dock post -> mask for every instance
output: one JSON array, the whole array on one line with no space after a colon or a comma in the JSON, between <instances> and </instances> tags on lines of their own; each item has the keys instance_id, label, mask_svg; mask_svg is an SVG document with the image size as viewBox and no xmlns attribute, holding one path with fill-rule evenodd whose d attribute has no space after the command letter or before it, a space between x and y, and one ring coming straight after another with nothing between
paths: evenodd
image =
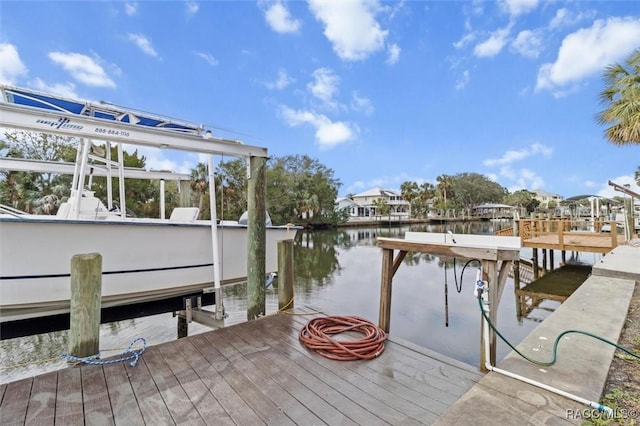
<instances>
[{"instance_id":1,"label":"dock post","mask_svg":"<svg viewBox=\"0 0 640 426\"><path fill-rule=\"evenodd\" d=\"M291 239L278 241L278 292L279 310L293 309L294 305L294 241Z\"/></svg>"},{"instance_id":2,"label":"dock post","mask_svg":"<svg viewBox=\"0 0 640 426\"><path fill-rule=\"evenodd\" d=\"M96 253L74 255L71 260L71 283L70 318L69 354L76 357L86 357L97 354L99 350L100 316L101 312L102 256Z\"/></svg>"},{"instance_id":3,"label":"dock post","mask_svg":"<svg viewBox=\"0 0 640 426\"><path fill-rule=\"evenodd\" d=\"M251 156L249 160L249 167L250 175L248 181L248 255L247 263L248 267L247 288L247 320L253 320L265 315L266 311L265 286L266 272L265 256L266 252L266 158Z\"/></svg>"},{"instance_id":4,"label":"dock post","mask_svg":"<svg viewBox=\"0 0 640 426\"><path fill-rule=\"evenodd\" d=\"M532 262L533 270L533 275L534 279L540 278L540 274L538 262L538 250L537 248L533 248L532 252L533 252Z\"/></svg>"},{"instance_id":5,"label":"dock post","mask_svg":"<svg viewBox=\"0 0 640 426\"><path fill-rule=\"evenodd\" d=\"M390 322L391 306L393 271L393 249L382 249L382 261L381 284L380 298L379 317L379 327L388 334L390 330Z\"/></svg>"}]
</instances>

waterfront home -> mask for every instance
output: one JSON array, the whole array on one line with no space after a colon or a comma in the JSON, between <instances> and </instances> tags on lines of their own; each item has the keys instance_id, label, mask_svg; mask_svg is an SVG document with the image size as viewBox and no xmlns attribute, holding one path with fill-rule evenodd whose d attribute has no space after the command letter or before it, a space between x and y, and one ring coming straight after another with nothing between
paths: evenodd
<instances>
[{"instance_id":1,"label":"waterfront home","mask_svg":"<svg viewBox=\"0 0 640 426\"><path fill-rule=\"evenodd\" d=\"M401 220L410 218L410 203L402 198L401 194L393 190L376 187L367 191L357 194L337 199L336 202L336 210L347 209L350 219L365 218L374 220L383 218L379 211L379 200L383 200L390 207L390 211L384 218L391 218L391 220Z\"/></svg>"}]
</instances>

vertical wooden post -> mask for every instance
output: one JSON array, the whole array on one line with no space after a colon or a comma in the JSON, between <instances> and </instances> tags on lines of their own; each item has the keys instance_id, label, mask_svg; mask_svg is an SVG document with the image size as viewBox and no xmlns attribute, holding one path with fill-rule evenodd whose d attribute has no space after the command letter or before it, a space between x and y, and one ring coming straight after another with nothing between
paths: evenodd
<instances>
[{"instance_id":1,"label":"vertical wooden post","mask_svg":"<svg viewBox=\"0 0 640 426\"><path fill-rule=\"evenodd\" d=\"M533 247L532 251L533 257L532 256L533 275L534 279L540 278L540 274L538 262L538 249Z\"/></svg>"},{"instance_id":2,"label":"vertical wooden post","mask_svg":"<svg viewBox=\"0 0 640 426\"><path fill-rule=\"evenodd\" d=\"M279 310L293 309L294 305L294 243L292 239L278 241L278 292Z\"/></svg>"},{"instance_id":3,"label":"vertical wooden post","mask_svg":"<svg viewBox=\"0 0 640 426\"><path fill-rule=\"evenodd\" d=\"M546 273L548 271L547 258L547 249L542 249L542 267L543 273Z\"/></svg>"},{"instance_id":4,"label":"vertical wooden post","mask_svg":"<svg viewBox=\"0 0 640 426\"><path fill-rule=\"evenodd\" d=\"M101 306L102 264L102 256L96 252L88 254L81 254L73 256L71 260L71 283L69 352L72 356L81 357L96 355L99 351L99 341Z\"/></svg>"},{"instance_id":5,"label":"vertical wooden post","mask_svg":"<svg viewBox=\"0 0 640 426\"><path fill-rule=\"evenodd\" d=\"M247 319L252 320L264 315L266 311L265 289L266 267L265 261L266 247L266 158L251 156L249 160L250 164L250 175L248 181L248 260L247 265L248 269L247 294Z\"/></svg>"},{"instance_id":6,"label":"vertical wooden post","mask_svg":"<svg viewBox=\"0 0 640 426\"><path fill-rule=\"evenodd\" d=\"M617 247L617 222L615 221L610 221L610 229L611 243L611 247L613 248Z\"/></svg>"},{"instance_id":7,"label":"vertical wooden post","mask_svg":"<svg viewBox=\"0 0 640 426\"><path fill-rule=\"evenodd\" d=\"M382 254L381 290L380 297L379 322L379 327L388 334L390 330L390 316L392 291L393 269L393 249L383 249Z\"/></svg>"},{"instance_id":8,"label":"vertical wooden post","mask_svg":"<svg viewBox=\"0 0 640 426\"><path fill-rule=\"evenodd\" d=\"M550 270L554 270L554 251L553 249L549 249L549 260Z\"/></svg>"},{"instance_id":9,"label":"vertical wooden post","mask_svg":"<svg viewBox=\"0 0 640 426\"><path fill-rule=\"evenodd\" d=\"M179 339L183 338L188 337L188 322L186 317L182 315L178 315L177 318L177 338Z\"/></svg>"}]
</instances>

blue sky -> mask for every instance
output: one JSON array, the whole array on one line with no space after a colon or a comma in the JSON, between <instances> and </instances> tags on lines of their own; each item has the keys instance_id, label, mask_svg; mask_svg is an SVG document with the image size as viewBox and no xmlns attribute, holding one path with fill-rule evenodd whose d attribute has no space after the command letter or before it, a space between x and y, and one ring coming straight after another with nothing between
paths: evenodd
<instances>
[{"instance_id":1,"label":"blue sky","mask_svg":"<svg viewBox=\"0 0 640 426\"><path fill-rule=\"evenodd\" d=\"M640 164L640 145L619 147L606 142L594 116L604 108L599 102L604 66L623 61L640 45L640 8L635 1L552 1L528 0L478 1L409 1L387 2L371 0L242 1L0 1L0 82L76 98L108 102L204 125L216 135L267 147L271 155L307 154L333 170L342 184L340 195L361 192L376 186L397 189L404 180L435 182L437 175L476 172L489 177L510 190L541 189L567 197L580 194L622 195L607 185L608 180L638 188L631 177ZM188 172L198 160L197 155L143 149L149 167Z\"/></svg>"}]
</instances>

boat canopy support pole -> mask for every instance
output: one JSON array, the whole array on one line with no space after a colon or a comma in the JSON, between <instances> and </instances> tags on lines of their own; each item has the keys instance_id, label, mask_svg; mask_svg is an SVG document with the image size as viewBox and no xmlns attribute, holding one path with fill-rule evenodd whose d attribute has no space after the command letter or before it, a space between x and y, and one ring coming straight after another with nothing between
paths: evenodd
<instances>
[{"instance_id":1,"label":"boat canopy support pole","mask_svg":"<svg viewBox=\"0 0 640 426\"><path fill-rule=\"evenodd\" d=\"M119 192L120 212L121 220L126 220L126 208L125 193L124 170L124 158L122 145L120 142L117 146L118 154L118 166L119 188Z\"/></svg>"},{"instance_id":2,"label":"boat canopy support pole","mask_svg":"<svg viewBox=\"0 0 640 426\"><path fill-rule=\"evenodd\" d=\"M216 206L215 173L214 175L214 161L213 154L210 154L208 161L208 172L210 199L211 233L213 265L215 301L215 318L219 320L224 318L225 314L223 301L223 297L221 285L220 260L218 240L218 232Z\"/></svg>"},{"instance_id":3,"label":"boat canopy support pole","mask_svg":"<svg viewBox=\"0 0 640 426\"><path fill-rule=\"evenodd\" d=\"M85 178L89 152L91 143L91 140L85 137L81 145L82 149L80 169L78 177L76 190L72 216L73 219L77 219L79 218L82 195L83 195L84 180Z\"/></svg>"},{"instance_id":4,"label":"boat canopy support pole","mask_svg":"<svg viewBox=\"0 0 640 426\"><path fill-rule=\"evenodd\" d=\"M108 141L106 141L106 172L107 178L106 176L107 196L107 206L108 210L113 210L113 195L112 178L111 155L111 143Z\"/></svg>"}]
</instances>

